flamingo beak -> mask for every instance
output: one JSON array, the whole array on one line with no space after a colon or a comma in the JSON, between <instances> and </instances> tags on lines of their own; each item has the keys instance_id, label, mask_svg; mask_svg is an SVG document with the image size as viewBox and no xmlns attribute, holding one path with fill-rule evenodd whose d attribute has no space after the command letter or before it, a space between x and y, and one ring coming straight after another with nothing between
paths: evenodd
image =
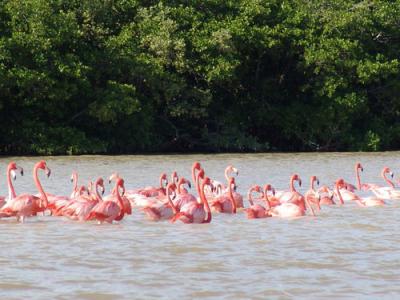
<instances>
[{"instance_id":1,"label":"flamingo beak","mask_svg":"<svg viewBox=\"0 0 400 300\"><path fill-rule=\"evenodd\" d=\"M360 169L363 173L363 167L362 167Z\"/></svg>"},{"instance_id":2,"label":"flamingo beak","mask_svg":"<svg viewBox=\"0 0 400 300\"><path fill-rule=\"evenodd\" d=\"M300 178L299 177L298 181L300 188L302 184L302 182Z\"/></svg>"},{"instance_id":3,"label":"flamingo beak","mask_svg":"<svg viewBox=\"0 0 400 300\"><path fill-rule=\"evenodd\" d=\"M16 172L13 170L10 171L10 172L13 179L14 180L16 180Z\"/></svg>"},{"instance_id":4,"label":"flamingo beak","mask_svg":"<svg viewBox=\"0 0 400 300\"><path fill-rule=\"evenodd\" d=\"M17 168L20 172L21 176L25 175L24 174L23 168L21 167L17 167Z\"/></svg>"},{"instance_id":5,"label":"flamingo beak","mask_svg":"<svg viewBox=\"0 0 400 300\"><path fill-rule=\"evenodd\" d=\"M238 170L235 168L232 169L234 173L238 176L239 174Z\"/></svg>"},{"instance_id":6,"label":"flamingo beak","mask_svg":"<svg viewBox=\"0 0 400 300\"><path fill-rule=\"evenodd\" d=\"M318 179L317 180L317 185L319 186L320 183Z\"/></svg>"},{"instance_id":7,"label":"flamingo beak","mask_svg":"<svg viewBox=\"0 0 400 300\"><path fill-rule=\"evenodd\" d=\"M394 173L392 172L390 172L391 179L392 178L394 177Z\"/></svg>"},{"instance_id":8,"label":"flamingo beak","mask_svg":"<svg viewBox=\"0 0 400 300\"><path fill-rule=\"evenodd\" d=\"M191 189L191 185L190 181L188 181L188 185L189 189Z\"/></svg>"},{"instance_id":9,"label":"flamingo beak","mask_svg":"<svg viewBox=\"0 0 400 300\"><path fill-rule=\"evenodd\" d=\"M104 195L105 191L105 190L104 186L101 186L102 190L101 189L101 194Z\"/></svg>"},{"instance_id":10,"label":"flamingo beak","mask_svg":"<svg viewBox=\"0 0 400 300\"><path fill-rule=\"evenodd\" d=\"M51 174L51 170L47 167L46 166L45 173L48 178Z\"/></svg>"}]
</instances>

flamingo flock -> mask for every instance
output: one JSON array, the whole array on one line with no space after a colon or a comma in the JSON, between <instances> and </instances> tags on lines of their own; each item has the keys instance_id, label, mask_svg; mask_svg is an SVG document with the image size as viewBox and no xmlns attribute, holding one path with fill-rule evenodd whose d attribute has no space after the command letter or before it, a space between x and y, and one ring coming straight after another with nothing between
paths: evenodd
<instances>
[{"instance_id":1,"label":"flamingo flock","mask_svg":"<svg viewBox=\"0 0 400 300\"><path fill-rule=\"evenodd\" d=\"M319 179L315 176L311 176L309 190L303 195L296 189L296 185L301 186L302 180L298 174L294 174L290 177L288 190L275 190L271 184L267 183L262 186L255 184L250 187L247 194L248 206L244 207L243 196L236 191L239 172L232 166L225 167L226 184L208 177L199 162L193 163L191 170L191 181L173 172L169 181L166 173L162 173L159 178L159 186L151 186L130 190L125 189L125 181L115 172L107 180L114 187L108 195L104 195L105 191L104 179L100 177L86 186L78 184L78 172L73 172L71 178L73 185L70 196L49 194L45 192L38 176L39 172L44 172L47 177L52 174L45 161L41 160L33 167L33 178L38 194L16 194L13 183L19 175L24 176L23 169L14 162L9 163L7 169L7 178L8 196L0 197L0 219L13 218L22 223L28 218L42 214L57 217L65 217L78 222L87 222L108 223L119 222L134 211L144 214L149 221L162 221L202 224L211 222L213 215L242 213L249 219L270 218L295 218L307 215L316 216L322 206L341 205L352 202L362 207L386 205L385 200L400 199L400 190L396 189L395 183L389 178L393 178L393 173L387 166L382 169L381 175L386 185L382 186L374 183L361 183L361 173L363 169L361 163L356 163L355 168L356 186L339 177L331 187L324 185L319 187ZM372 193L367 197L362 197L357 193L361 191ZM193 184L194 192L190 192Z\"/></svg>"}]
</instances>

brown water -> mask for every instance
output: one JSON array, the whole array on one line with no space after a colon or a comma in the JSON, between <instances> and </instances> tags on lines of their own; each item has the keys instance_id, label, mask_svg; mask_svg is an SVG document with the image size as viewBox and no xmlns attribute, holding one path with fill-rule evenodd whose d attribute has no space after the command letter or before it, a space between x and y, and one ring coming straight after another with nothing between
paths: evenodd
<instances>
[{"instance_id":1,"label":"brown water","mask_svg":"<svg viewBox=\"0 0 400 300\"><path fill-rule=\"evenodd\" d=\"M171 224L167 222L153 223L145 219L141 212L136 210L119 224L101 225L74 222L66 219L46 216L31 218L24 224L18 224L14 219L0 220L0 236L2 243L0 250L0 299L145 299L152 298L175 299L214 298L237 299L251 298L256 299L277 298L281 299L362 298L398 298L400 294L400 261L399 202L389 200L387 206L378 208L360 208L350 203L340 207L325 207L317 217L305 217L293 220L274 219L247 220L243 212L236 215L214 215L212 223L205 225ZM330 184L340 176L354 182L353 164L358 160L364 164L363 181L381 183L379 173L383 166L388 166L400 176L400 152L366 154L362 153L292 154L251 154L148 156L115 156L46 157L48 165L53 171L50 179L40 176L47 192L69 195L71 191L70 175L72 170L79 171L81 183L100 176L106 177L113 171L118 171L125 179L127 189L157 184L160 171L175 171L190 178L190 167L195 160L200 161L210 177L222 180L224 168L231 163L241 171L238 178L239 192L244 193L251 184L271 183L278 189L287 188L290 173L299 172L307 189L310 175L317 175L322 184ZM25 169L25 176L16 178L16 192L36 192L31 177L32 165L41 158L20 157L0 159L3 171L12 158ZM1 194L6 195L5 178L0 185Z\"/></svg>"}]
</instances>

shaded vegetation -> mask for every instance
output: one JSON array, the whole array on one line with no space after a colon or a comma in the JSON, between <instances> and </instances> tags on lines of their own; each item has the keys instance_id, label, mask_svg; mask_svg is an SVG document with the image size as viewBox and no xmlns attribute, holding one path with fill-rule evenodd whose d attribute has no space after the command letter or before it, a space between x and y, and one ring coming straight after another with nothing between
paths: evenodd
<instances>
[{"instance_id":1,"label":"shaded vegetation","mask_svg":"<svg viewBox=\"0 0 400 300\"><path fill-rule=\"evenodd\" d=\"M196 0L183 1L97 0L6 0L0 2L0 154L45 154L120 153L180 151L248 151L383 150L400 149L400 1L326 1L306 0L284 1L238 0L234 1Z\"/></svg>"}]
</instances>

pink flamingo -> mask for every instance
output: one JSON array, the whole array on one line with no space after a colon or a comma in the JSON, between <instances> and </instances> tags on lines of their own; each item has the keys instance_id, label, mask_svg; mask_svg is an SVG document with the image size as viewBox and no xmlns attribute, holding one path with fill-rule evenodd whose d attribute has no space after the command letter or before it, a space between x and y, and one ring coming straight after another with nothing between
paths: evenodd
<instances>
[{"instance_id":1,"label":"pink flamingo","mask_svg":"<svg viewBox=\"0 0 400 300\"><path fill-rule=\"evenodd\" d=\"M356 163L355 168L357 184L357 189L360 190L368 190L375 189L381 187L376 184L371 183L367 183L361 184L361 181L359 171L363 172L363 168L360 162Z\"/></svg>"},{"instance_id":2,"label":"pink flamingo","mask_svg":"<svg viewBox=\"0 0 400 300\"><path fill-rule=\"evenodd\" d=\"M375 197L366 197L362 198L355 194L353 194L353 196L352 200L356 202L359 206L365 207L368 206L380 206L385 205L385 203L382 199ZM343 187L345 183L343 179L338 179L335 184L335 189L336 194L339 198L340 204L344 204L343 197L343 192L346 191Z\"/></svg>"},{"instance_id":3,"label":"pink flamingo","mask_svg":"<svg viewBox=\"0 0 400 300\"><path fill-rule=\"evenodd\" d=\"M213 199L211 203L211 207L217 212L224 213L236 213L236 202L233 195L233 189L235 189L235 177L229 178L228 194L224 194Z\"/></svg>"},{"instance_id":4,"label":"pink flamingo","mask_svg":"<svg viewBox=\"0 0 400 300\"><path fill-rule=\"evenodd\" d=\"M201 203L195 202L190 202L181 207L180 212L176 213L174 217L171 220L171 222L175 222L179 220L184 223L196 223L201 224L206 223L210 223L212 219L211 211L207 200L204 193L205 186L211 186L211 180L206 176L201 184L200 192L201 190L200 197ZM197 184L200 185L200 183L198 180Z\"/></svg>"},{"instance_id":5,"label":"pink flamingo","mask_svg":"<svg viewBox=\"0 0 400 300\"><path fill-rule=\"evenodd\" d=\"M319 204L322 205L335 205L335 203L333 200L334 194L333 192L328 186L324 185L318 189L318 194L320 198Z\"/></svg>"},{"instance_id":6,"label":"pink flamingo","mask_svg":"<svg viewBox=\"0 0 400 300\"><path fill-rule=\"evenodd\" d=\"M261 193L263 199L265 196L265 194L259 185L254 185L249 189L248 194L248 200L250 204L250 207L246 208L244 211L246 212L247 216L248 219L263 218L269 217L272 215L270 215L268 210L262 206L258 204L254 204L253 198L252 197L252 193L255 192ZM267 185L267 190L272 190L271 185ZM267 198L268 200L268 196L266 196Z\"/></svg>"},{"instance_id":7,"label":"pink flamingo","mask_svg":"<svg viewBox=\"0 0 400 300\"><path fill-rule=\"evenodd\" d=\"M304 196L303 196L298 192L297 191L294 186L294 181L295 181L299 182L298 183L300 187L302 183L300 176L299 178L298 174L293 174L290 179L290 184L289 182L290 190L291 191L283 191L275 196L279 199L280 203L284 203L289 202L298 205L301 209L305 211L306 210Z\"/></svg>"},{"instance_id":8,"label":"pink flamingo","mask_svg":"<svg viewBox=\"0 0 400 300\"><path fill-rule=\"evenodd\" d=\"M390 180L387 176L389 174L393 179L393 173L390 169L389 167L384 167L381 172L381 175L385 182L386 181L389 186L371 188L371 190L377 197L387 199L399 199L400 197L400 190L396 190L394 182Z\"/></svg>"},{"instance_id":9,"label":"pink flamingo","mask_svg":"<svg viewBox=\"0 0 400 300\"><path fill-rule=\"evenodd\" d=\"M311 211L312 215L315 216L315 214L313 206L311 204L315 204L318 210L320 210L320 203L319 205L320 198L314 187L314 183L316 182L318 186L319 185L319 181L317 177L315 176L311 176L310 179L310 188L306 193L304 197L305 197L305 202L310 204L309 206Z\"/></svg>"},{"instance_id":10,"label":"pink flamingo","mask_svg":"<svg viewBox=\"0 0 400 300\"><path fill-rule=\"evenodd\" d=\"M34 216L39 212L43 212L47 207L48 202L46 194L44 191L38 178L38 170L40 169L44 170L48 178L51 173L50 169L47 167L46 162L43 160L35 164L33 171L33 176L35 184L38 190L41 197L29 194L23 194L17 196L2 207L0 212L7 214L11 216L16 216L18 221L23 222L26 217Z\"/></svg>"},{"instance_id":11,"label":"pink flamingo","mask_svg":"<svg viewBox=\"0 0 400 300\"><path fill-rule=\"evenodd\" d=\"M99 177L94 184L95 188L95 193L87 196L78 196L67 205L62 211L62 215L74 220L84 221L88 215L94 207L96 205L102 200L102 194L104 194L104 183L103 178ZM101 193L100 195L99 188L101 188Z\"/></svg>"},{"instance_id":12,"label":"pink flamingo","mask_svg":"<svg viewBox=\"0 0 400 300\"><path fill-rule=\"evenodd\" d=\"M121 196L123 204L124 212L125 214L130 215L132 214L132 206L129 198L125 195L126 193L125 194ZM117 179L120 178L118 174L119 173L114 173L110 176L109 181L110 184L112 181ZM116 195L117 191L117 190L114 186L114 188L111 193L114 196L109 195L104 198L103 200L107 201L109 197L113 197ZM161 183L161 178L160 181ZM161 177L163 177L162 175ZM119 221L118 219L117 221Z\"/></svg>"},{"instance_id":13,"label":"pink flamingo","mask_svg":"<svg viewBox=\"0 0 400 300\"><path fill-rule=\"evenodd\" d=\"M106 222L111 223L115 220L118 221L123 219L124 215L124 207L121 195L123 195L125 191L124 182L123 178L117 178L115 185L115 194L108 198L109 200L104 201L100 201L97 205L96 204L88 215L87 214L86 220L96 220L100 223ZM122 190L122 194L120 194L120 187Z\"/></svg>"},{"instance_id":14,"label":"pink flamingo","mask_svg":"<svg viewBox=\"0 0 400 300\"><path fill-rule=\"evenodd\" d=\"M173 201L174 205L177 209L179 211L182 206L189 202L197 202L197 201L196 197L192 194L188 193L187 190L183 189L181 185L187 184L190 189L190 182L186 179L182 177L181 177L178 182L177 187L177 193L175 198ZM200 170L197 175L199 178L204 176L204 171Z\"/></svg>"},{"instance_id":15,"label":"pink flamingo","mask_svg":"<svg viewBox=\"0 0 400 300\"><path fill-rule=\"evenodd\" d=\"M171 197L171 191L174 192L176 188L176 187L175 183L169 183L167 186L166 190L167 194L166 199L167 197L167 202L160 204L159 203L148 206L143 207L142 209L149 219L153 221L166 220L168 220L172 218L178 211L174 204L173 203Z\"/></svg>"}]
</instances>

